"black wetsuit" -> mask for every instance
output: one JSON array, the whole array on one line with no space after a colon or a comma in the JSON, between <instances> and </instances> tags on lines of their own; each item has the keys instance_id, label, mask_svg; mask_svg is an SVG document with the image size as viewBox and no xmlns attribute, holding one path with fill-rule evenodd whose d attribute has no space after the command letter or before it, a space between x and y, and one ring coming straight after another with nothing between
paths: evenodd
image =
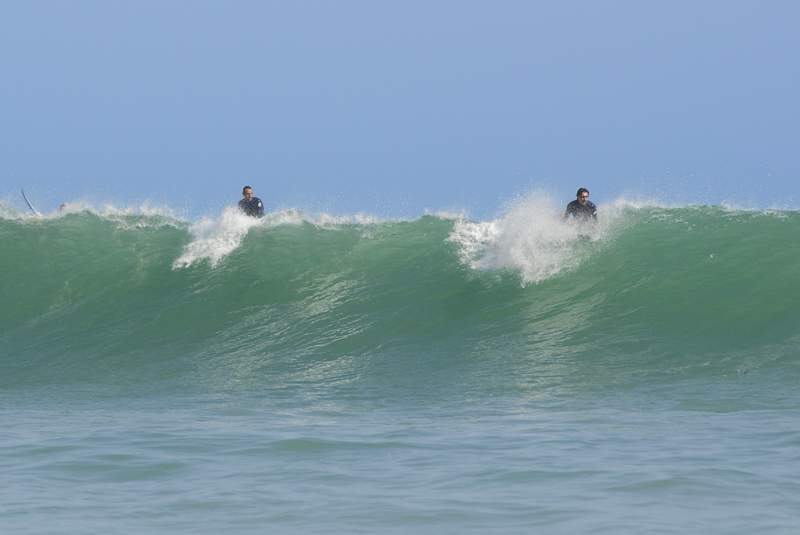
<instances>
[{"instance_id":1,"label":"black wetsuit","mask_svg":"<svg viewBox=\"0 0 800 535\"><path fill-rule=\"evenodd\" d=\"M585 205L581 205L578 200L574 200L567 205L565 213L565 217L569 217L570 215L577 220L588 220L591 218L597 221L597 208L591 201L587 201Z\"/></svg>"},{"instance_id":2,"label":"black wetsuit","mask_svg":"<svg viewBox=\"0 0 800 535\"><path fill-rule=\"evenodd\" d=\"M263 204L259 198L253 197L250 201L244 200L246 199L241 199L238 204L239 209L243 211L246 215L259 218L264 217L264 209Z\"/></svg>"}]
</instances>

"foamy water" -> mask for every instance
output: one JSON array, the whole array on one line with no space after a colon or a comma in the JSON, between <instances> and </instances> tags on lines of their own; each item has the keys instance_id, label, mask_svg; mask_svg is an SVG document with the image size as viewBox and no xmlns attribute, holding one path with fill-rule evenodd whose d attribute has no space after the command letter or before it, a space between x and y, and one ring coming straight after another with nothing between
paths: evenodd
<instances>
[{"instance_id":1,"label":"foamy water","mask_svg":"<svg viewBox=\"0 0 800 535\"><path fill-rule=\"evenodd\" d=\"M535 283L576 267L586 255L580 248L584 246L584 238L601 239L609 218L602 218L599 224L576 224L563 218L563 212L558 211L551 200L544 196L535 196L519 201L504 218L486 222L474 222L460 219L455 222L454 228L448 240L459 244L461 261L473 268L479 270L515 269L522 273L524 283Z\"/></svg>"}]
</instances>

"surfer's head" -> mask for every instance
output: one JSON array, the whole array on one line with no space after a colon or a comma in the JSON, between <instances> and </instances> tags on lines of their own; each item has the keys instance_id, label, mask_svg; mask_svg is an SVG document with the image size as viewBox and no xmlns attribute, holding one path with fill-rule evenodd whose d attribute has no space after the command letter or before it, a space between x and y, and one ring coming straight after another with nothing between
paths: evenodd
<instances>
[{"instance_id":1,"label":"surfer's head","mask_svg":"<svg viewBox=\"0 0 800 535\"><path fill-rule=\"evenodd\" d=\"M251 187L249 186L245 186L242 193L245 199L245 200L249 201L252 200L253 196L253 191Z\"/></svg>"},{"instance_id":2,"label":"surfer's head","mask_svg":"<svg viewBox=\"0 0 800 535\"><path fill-rule=\"evenodd\" d=\"M588 202L589 196L589 191L585 188L580 188L577 192L576 196L579 203L583 205L587 203Z\"/></svg>"}]
</instances>

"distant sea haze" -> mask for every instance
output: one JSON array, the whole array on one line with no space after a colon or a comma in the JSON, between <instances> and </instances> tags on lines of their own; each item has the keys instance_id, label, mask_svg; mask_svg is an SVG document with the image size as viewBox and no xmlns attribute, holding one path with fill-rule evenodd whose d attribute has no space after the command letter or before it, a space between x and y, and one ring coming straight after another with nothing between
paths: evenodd
<instances>
[{"instance_id":1,"label":"distant sea haze","mask_svg":"<svg viewBox=\"0 0 800 535\"><path fill-rule=\"evenodd\" d=\"M719 206L669 207L618 202L601 206L597 225L564 223L550 198L531 196L494 221L471 221L448 213L408 219L337 218L291 210L251 219L233 210L192 223L162 214L80 208L40 218L0 203L0 403L4 429L0 437L0 523L8 533L106 532L267 533L793 533L798 521L800 369L800 212L736 210Z\"/></svg>"}]
</instances>

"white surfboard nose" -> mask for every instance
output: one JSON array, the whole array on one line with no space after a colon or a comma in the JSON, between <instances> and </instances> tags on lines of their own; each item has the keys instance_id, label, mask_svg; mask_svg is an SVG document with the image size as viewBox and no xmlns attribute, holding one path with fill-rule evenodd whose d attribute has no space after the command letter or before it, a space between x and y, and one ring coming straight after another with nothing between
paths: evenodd
<instances>
[{"instance_id":1,"label":"white surfboard nose","mask_svg":"<svg viewBox=\"0 0 800 535\"><path fill-rule=\"evenodd\" d=\"M34 213L35 214L41 217L44 217L41 213L36 210L30 202L24 192L25 191L21 189L22 194L26 202L29 207Z\"/></svg>"}]
</instances>

